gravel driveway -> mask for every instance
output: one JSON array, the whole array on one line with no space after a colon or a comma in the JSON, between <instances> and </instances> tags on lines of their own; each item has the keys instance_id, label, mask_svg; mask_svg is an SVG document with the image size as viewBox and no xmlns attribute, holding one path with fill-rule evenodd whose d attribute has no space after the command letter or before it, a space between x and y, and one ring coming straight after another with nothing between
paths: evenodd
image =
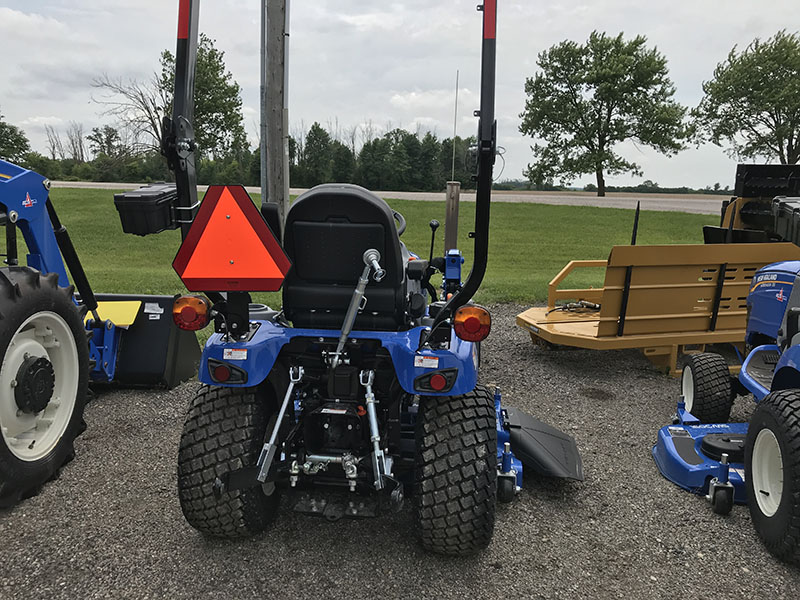
<instances>
[{"instance_id":1,"label":"gravel driveway","mask_svg":"<svg viewBox=\"0 0 800 600\"><path fill-rule=\"evenodd\" d=\"M183 521L176 495L175 463L183 413L196 385L191 382L170 392L120 390L103 393L87 407L87 430L77 443L78 458L38 495L0 516L0 598L378 598L791 598L798 598L800 571L775 561L759 544L746 507L736 506L729 517L715 516L706 502L675 487L659 476L649 452L658 431L672 413L679 383L660 374L636 351L542 350L531 345L528 335L514 326L514 316L525 306L494 306L495 330L483 347L482 380L502 387L505 400L575 435L583 456L587 481L570 483L526 477L525 488L512 504L500 505L494 542L486 552L464 560L425 555L414 542L411 509L373 520L329 522L284 512L275 527L259 538L242 541L205 540ZM738 399L734 418L746 419L753 408L750 399Z\"/></svg>"}]
</instances>

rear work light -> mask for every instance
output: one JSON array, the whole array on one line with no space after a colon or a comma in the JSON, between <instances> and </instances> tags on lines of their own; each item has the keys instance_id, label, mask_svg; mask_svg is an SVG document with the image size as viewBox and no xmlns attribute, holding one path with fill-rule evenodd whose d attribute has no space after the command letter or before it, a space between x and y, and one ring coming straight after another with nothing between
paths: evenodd
<instances>
[{"instance_id":1,"label":"rear work light","mask_svg":"<svg viewBox=\"0 0 800 600\"><path fill-rule=\"evenodd\" d=\"M194 331L204 328L210 321L210 303L208 299L200 295L184 295L177 298L173 304L173 320L179 329Z\"/></svg>"},{"instance_id":2,"label":"rear work light","mask_svg":"<svg viewBox=\"0 0 800 600\"><path fill-rule=\"evenodd\" d=\"M489 334L491 330L491 315L485 308L478 306L463 306L456 311L453 325L456 335L461 339L465 341L478 342L486 338Z\"/></svg>"}]
</instances>

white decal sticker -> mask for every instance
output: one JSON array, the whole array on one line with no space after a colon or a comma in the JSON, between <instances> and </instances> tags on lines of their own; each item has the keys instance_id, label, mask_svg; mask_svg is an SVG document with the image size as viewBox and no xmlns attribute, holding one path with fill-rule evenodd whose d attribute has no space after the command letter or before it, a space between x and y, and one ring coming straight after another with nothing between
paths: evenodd
<instances>
[{"instance_id":1,"label":"white decal sticker","mask_svg":"<svg viewBox=\"0 0 800 600\"><path fill-rule=\"evenodd\" d=\"M164 309L157 303L145 302L144 313L149 314L164 314Z\"/></svg>"},{"instance_id":2,"label":"white decal sticker","mask_svg":"<svg viewBox=\"0 0 800 600\"><path fill-rule=\"evenodd\" d=\"M160 320L161 316L162 315L156 314L149 314L149 320Z\"/></svg>"},{"instance_id":3,"label":"white decal sticker","mask_svg":"<svg viewBox=\"0 0 800 600\"><path fill-rule=\"evenodd\" d=\"M438 368L439 358L434 356L415 356L414 361L414 367L431 368Z\"/></svg>"},{"instance_id":4,"label":"white decal sticker","mask_svg":"<svg viewBox=\"0 0 800 600\"><path fill-rule=\"evenodd\" d=\"M223 349L223 360L247 360L247 349L239 348L233 348L231 349Z\"/></svg>"},{"instance_id":5,"label":"white decal sticker","mask_svg":"<svg viewBox=\"0 0 800 600\"><path fill-rule=\"evenodd\" d=\"M347 414L347 410L345 409L339 409L323 408L321 412L321 413L326 414L330 414L343 415Z\"/></svg>"}]
</instances>

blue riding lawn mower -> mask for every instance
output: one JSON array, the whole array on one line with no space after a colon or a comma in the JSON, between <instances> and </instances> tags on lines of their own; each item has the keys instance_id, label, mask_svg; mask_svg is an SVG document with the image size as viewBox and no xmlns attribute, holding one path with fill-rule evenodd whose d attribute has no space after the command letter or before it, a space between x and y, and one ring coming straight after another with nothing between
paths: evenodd
<instances>
[{"instance_id":1,"label":"blue riding lawn mower","mask_svg":"<svg viewBox=\"0 0 800 600\"><path fill-rule=\"evenodd\" d=\"M0 225L5 229L4 267L0 268L0 508L9 508L26 497L36 494L43 484L57 476L61 467L74 457L73 441L84 429L83 412L90 386L112 383L145 387L172 387L192 376L201 352L194 333L177 329L170 317L174 296L94 294L66 228L60 221L49 195L50 182L43 176L0 159ZM26 266L20 265L19 232L27 249Z\"/></svg>"},{"instance_id":2,"label":"blue riding lawn mower","mask_svg":"<svg viewBox=\"0 0 800 600\"><path fill-rule=\"evenodd\" d=\"M492 172L496 151L494 97L496 0L483 1L482 89L477 154L477 192L473 267L466 281L461 280L462 255L457 249L438 257L421 258L403 245L404 218L379 197L353 184L325 184L312 189L296 199L282 224L276 203L265 202L260 213L240 186L211 186L201 204L196 201L191 113L199 2L181 2L173 119L166 119L163 149L176 176L177 194L174 213L191 210L193 218L173 265L191 293L176 300L172 314L179 327L195 331L213 322L214 331L203 349L199 371L201 385L188 409L178 455L178 495L187 522L204 534L233 538L261 532L276 518L281 495L290 493L294 510L331 519L374 516L386 509L398 509L409 491L415 496L417 532L426 550L463 556L488 546L494 530L496 501L510 501L523 485L523 468L550 476L582 480L582 463L573 438L518 410L502 406L500 392L479 385L480 343L491 331L490 313L470 301L484 276L487 260ZM141 214L151 208L121 199L117 206L129 232L151 234ZM252 303L250 293L281 288L283 303L280 312ZM430 280L443 274L440 291ZM151 210L161 205L155 193Z\"/></svg>"},{"instance_id":3,"label":"blue riding lawn mower","mask_svg":"<svg viewBox=\"0 0 800 600\"><path fill-rule=\"evenodd\" d=\"M659 470L669 480L693 493L705 495L716 513L728 514L734 503L747 504L757 533L769 551L782 560L800 563L800 320L800 261L786 261L765 266L754 274L747 298L746 356L737 379L731 377L727 361L719 354L703 353L690 356L682 374L681 397L673 423L661 429L652 452ZM751 394L757 404L749 423L728 423L735 396ZM800 199L787 199L796 205Z\"/></svg>"}]
</instances>

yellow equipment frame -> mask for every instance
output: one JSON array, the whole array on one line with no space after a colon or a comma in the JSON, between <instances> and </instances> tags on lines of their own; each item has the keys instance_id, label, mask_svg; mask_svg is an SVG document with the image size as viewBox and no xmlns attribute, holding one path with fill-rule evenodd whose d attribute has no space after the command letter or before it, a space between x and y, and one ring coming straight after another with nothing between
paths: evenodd
<instances>
[{"instance_id":1,"label":"yellow equipment frame","mask_svg":"<svg viewBox=\"0 0 800 600\"><path fill-rule=\"evenodd\" d=\"M675 376L681 372L677 369L678 355L703 351L707 344L729 343L743 346L747 319L746 300L754 271L767 264L785 260L800 260L800 247L790 243L755 243L751 244L719 244L632 246L614 246L608 260L578 260L569 262L549 283L547 307L532 307L517 316L516 324L529 332L533 342L601 350L637 348L656 366ZM577 269L605 267L605 280L602 288L560 289L560 284ZM599 304L600 310L583 309L561 310L558 301L581 301Z\"/></svg>"}]
</instances>

